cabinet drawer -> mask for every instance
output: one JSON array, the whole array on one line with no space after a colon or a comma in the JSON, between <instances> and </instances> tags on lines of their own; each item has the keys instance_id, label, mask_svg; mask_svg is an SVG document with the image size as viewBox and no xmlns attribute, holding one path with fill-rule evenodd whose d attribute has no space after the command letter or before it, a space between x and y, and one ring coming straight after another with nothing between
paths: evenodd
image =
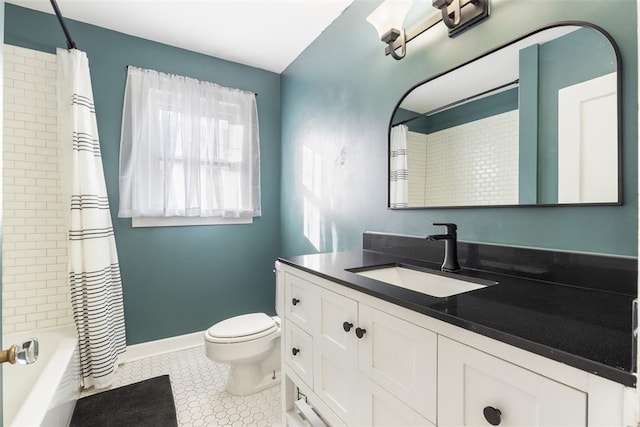
<instances>
[{"instance_id":1,"label":"cabinet drawer","mask_svg":"<svg viewBox=\"0 0 640 427\"><path fill-rule=\"evenodd\" d=\"M317 286L311 283L290 274L285 274L285 315L297 325L309 333L313 333L313 326L318 313L318 307Z\"/></svg>"},{"instance_id":2,"label":"cabinet drawer","mask_svg":"<svg viewBox=\"0 0 640 427\"><path fill-rule=\"evenodd\" d=\"M359 326L367 331L359 341L359 370L407 405L432 422L436 423L437 359L437 334L401 319L360 303L359 312Z\"/></svg>"},{"instance_id":3,"label":"cabinet drawer","mask_svg":"<svg viewBox=\"0 0 640 427\"><path fill-rule=\"evenodd\" d=\"M488 419L492 418L502 426L587 426L587 396L584 392L577 390L485 353L441 336L438 339L438 426L469 426L488 425Z\"/></svg>"},{"instance_id":4,"label":"cabinet drawer","mask_svg":"<svg viewBox=\"0 0 640 427\"><path fill-rule=\"evenodd\" d=\"M434 427L434 425L400 400L362 374L359 375L358 399L358 414L357 425L362 426L381 427L392 426L415 427Z\"/></svg>"},{"instance_id":5,"label":"cabinet drawer","mask_svg":"<svg viewBox=\"0 0 640 427\"><path fill-rule=\"evenodd\" d=\"M289 322L286 325L284 353L283 357L286 362L301 378L311 388L313 388L313 341L311 335Z\"/></svg>"}]
</instances>

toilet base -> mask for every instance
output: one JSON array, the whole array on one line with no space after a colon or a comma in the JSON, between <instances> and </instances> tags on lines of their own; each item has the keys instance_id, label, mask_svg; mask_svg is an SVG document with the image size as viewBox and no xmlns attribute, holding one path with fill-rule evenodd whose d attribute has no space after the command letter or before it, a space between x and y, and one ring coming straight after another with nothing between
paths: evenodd
<instances>
[{"instance_id":1,"label":"toilet base","mask_svg":"<svg viewBox=\"0 0 640 427\"><path fill-rule=\"evenodd\" d=\"M280 373L279 369L271 372L265 373L259 364L235 364L231 365L227 382L226 387L227 392L236 396L244 396L256 393L280 384Z\"/></svg>"},{"instance_id":2,"label":"toilet base","mask_svg":"<svg viewBox=\"0 0 640 427\"><path fill-rule=\"evenodd\" d=\"M231 363L230 366L226 389L230 394L238 396L244 396L259 392L276 385L280 384L280 337L278 337L269 353L261 357L259 361L245 361L245 363Z\"/></svg>"}]
</instances>

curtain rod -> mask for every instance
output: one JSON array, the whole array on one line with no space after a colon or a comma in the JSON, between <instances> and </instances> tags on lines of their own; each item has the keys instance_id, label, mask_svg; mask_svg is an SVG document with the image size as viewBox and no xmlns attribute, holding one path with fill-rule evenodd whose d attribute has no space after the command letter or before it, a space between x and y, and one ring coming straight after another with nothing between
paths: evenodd
<instances>
[{"instance_id":1,"label":"curtain rod","mask_svg":"<svg viewBox=\"0 0 640 427\"><path fill-rule=\"evenodd\" d=\"M60 10L57 4L56 0L49 0L52 6L60 24L65 35L67 42L67 49L78 49L75 43L72 39L68 30L65 24Z\"/></svg>"},{"instance_id":2,"label":"curtain rod","mask_svg":"<svg viewBox=\"0 0 640 427\"><path fill-rule=\"evenodd\" d=\"M427 117L436 113L467 102L472 100L483 96L493 92L514 85L519 84L519 79L516 79L510 82L487 90L480 93L475 94L468 97L437 108L408 119L398 122L392 125L393 126L404 124L420 117Z\"/></svg>"},{"instance_id":3,"label":"curtain rod","mask_svg":"<svg viewBox=\"0 0 640 427\"><path fill-rule=\"evenodd\" d=\"M137 68L145 70L149 70L151 69L148 69L142 68L138 66L132 65L126 65L125 68L127 71L129 68L130 67ZM152 71L153 71L165 74L173 75L181 77L185 77L187 76L182 76L175 74L157 71L158 70L151 70ZM254 94L257 98L258 95L259 94L251 91L246 91L244 92L249 92ZM210 82L210 83L217 84L219 83ZM195 78L193 79L198 80L200 79L195 79ZM243 91L245 90L241 89L239 90L243 90Z\"/></svg>"}]
</instances>

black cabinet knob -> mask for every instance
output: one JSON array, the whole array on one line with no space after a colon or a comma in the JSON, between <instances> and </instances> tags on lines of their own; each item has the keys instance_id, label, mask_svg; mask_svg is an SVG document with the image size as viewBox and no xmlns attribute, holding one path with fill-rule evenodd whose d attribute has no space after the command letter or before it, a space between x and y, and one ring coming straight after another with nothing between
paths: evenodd
<instances>
[{"instance_id":1,"label":"black cabinet knob","mask_svg":"<svg viewBox=\"0 0 640 427\"><path fill-rule=\"evenodd\" d=\"M344 322L343 324L343 328L345 332L349 332L353 326L353 323L348 322Z\"/></svg>"},{"instance_id":2,"label":"black cabinet knob","mask_svg":"<svg viewBox=\"0 0 640 427\"><path fill-rule=\"evenodd\" d=\"M294 347L293 349L292 347L292 352L293 356L296 356L300 351L300 349Z\"/></svg>"},{"instance_id":3,"label":"black cabinet knob","mask_svg":"<svg viewBox=\"0 0 640 427\"><path fill-rule=\"evenodd\" d=\"M492 406L488 406L483 409L483 414L488 423L494 426L498 426L501 422L501 412L499 409L491 407Z\"/></svg>"},{"instance_id":4,"label":"black cabinet knob","mask_svg":"<svg viewBox=\"0 0 640 427\"><path fill-rule=\"evenodd\" d=\"M300 304L300 300L296 298L293 298L292 301L292 303L294 306L298 304L299 302Z\"/></svg>"},{"instance_id":5,"label":"black cabinet knob","mask_svg":"<svg viewBox=\"0 0 640 427\"><path fill-rule=\"evenodd\" d=\"M355 333L356 331L356 335L360 340L363 337L366 332L366 330L362 328L358 327L357 326Z\"/></svg>"}]
</instances>

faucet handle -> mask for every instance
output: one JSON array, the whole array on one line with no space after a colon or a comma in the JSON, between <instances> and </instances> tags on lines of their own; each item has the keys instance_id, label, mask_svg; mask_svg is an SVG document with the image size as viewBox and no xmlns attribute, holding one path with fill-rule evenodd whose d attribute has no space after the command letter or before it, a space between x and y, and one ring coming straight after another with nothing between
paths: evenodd
<instances>
[{"instance_id":1,"label":"faucet handle","mask_svg":"<svg viewBox=\"0 0 640 427\"><path fill-rule=\"evenodd\" d=\"M30 364L34 363L38 359L39 353L39 342L35 337L22 343L17 346L16 355L16 360L18 364Z\"/></svg>"},{"instance_id":2,"label":"faucet handle","mask_svg":"<svg viewBox=\"0 0 640 427\"><path fill-rule=\"evenodd\" d=\"M447 229L447 233L450 234L455 234L457 230L457 225L454 223L432 223L432 225L437 226L445 226Z\"/></svg>"},{"instance_id":3,"label":"faucet handle","mask_svg":"<svg viewBox=\"0 0 640 427\"><path fill-rule=\"evenodd\" d=\"M39 345L37 339L33 338L18 345L12 345L9 349L0 351L0 363L8 362L12 364L18 363L19 364L29 364L33 363L37 360L39 351Z\"/></svg>"}]
</instances>

